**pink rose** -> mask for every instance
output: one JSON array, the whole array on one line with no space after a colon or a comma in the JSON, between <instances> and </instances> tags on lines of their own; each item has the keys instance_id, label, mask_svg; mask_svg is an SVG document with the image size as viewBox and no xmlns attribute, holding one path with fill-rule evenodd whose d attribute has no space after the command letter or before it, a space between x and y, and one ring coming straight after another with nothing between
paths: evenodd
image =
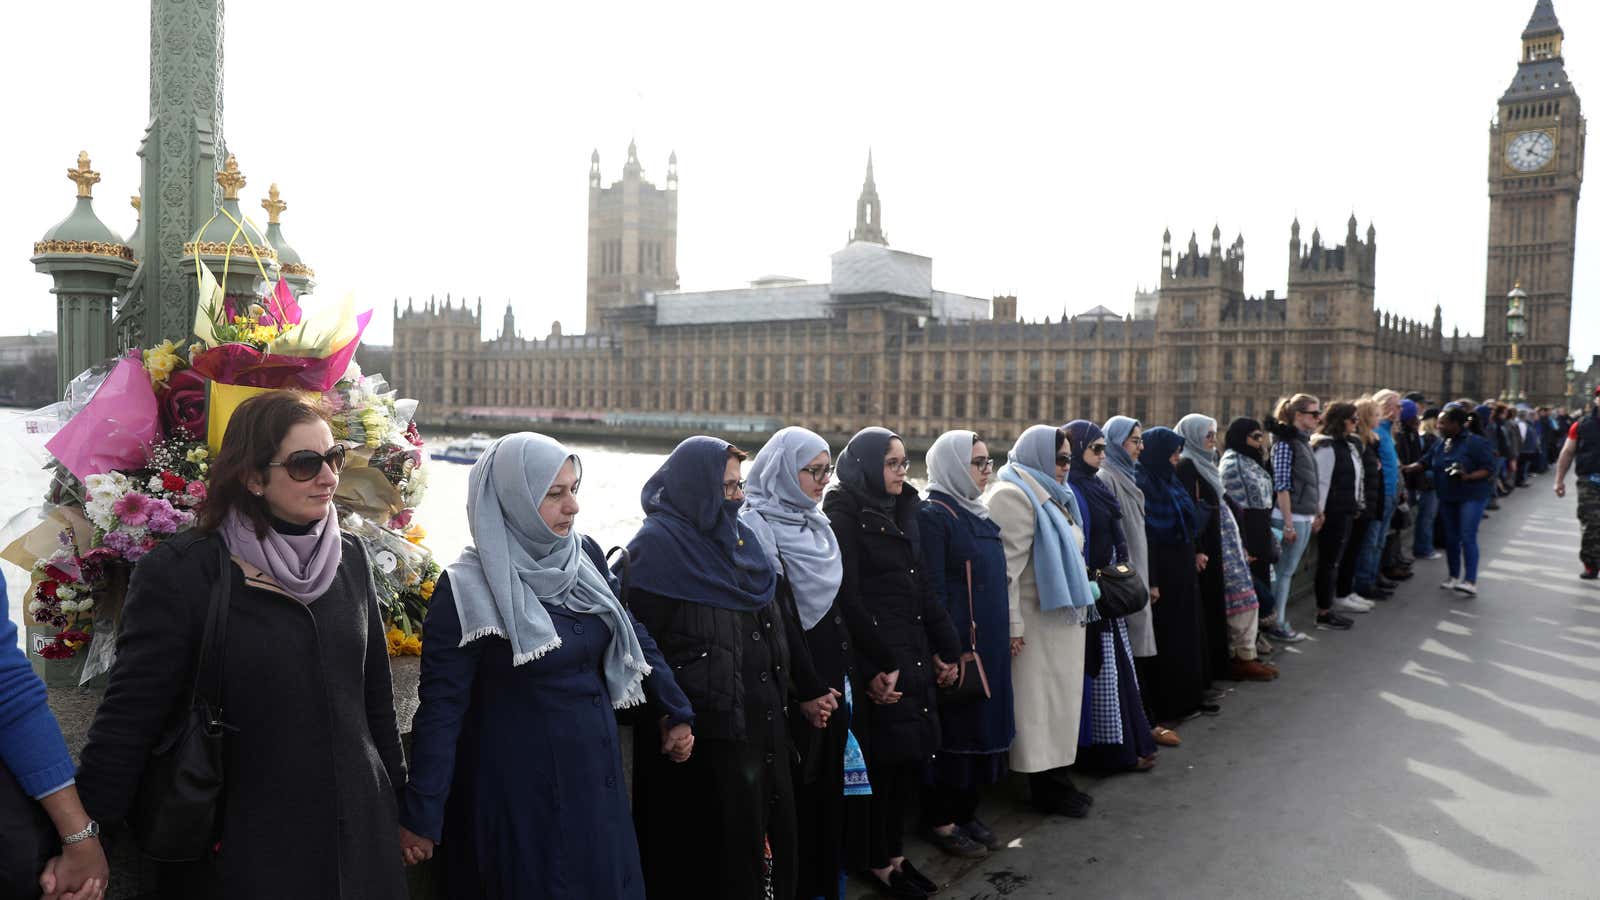
<instances>
[{"instance_id":1,"label":"pink rose","mask_svg":"<svg viewBox=\"0 0 1600 900\"><path fill-rule=\"evenodd\" d=\"M194 369L185 369L170 375L167 386L159 396L161 424L168 433L180 428L187 432L191 438L202 439L206 436L207 424L207 380Z\"/></svg>"}]
</instances>

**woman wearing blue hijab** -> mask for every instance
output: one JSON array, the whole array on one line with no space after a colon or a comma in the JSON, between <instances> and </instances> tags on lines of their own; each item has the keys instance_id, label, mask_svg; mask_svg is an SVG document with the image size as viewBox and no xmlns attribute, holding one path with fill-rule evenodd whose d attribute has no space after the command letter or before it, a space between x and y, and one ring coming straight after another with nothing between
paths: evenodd
<instances>
[{"instance_id":1,"label":"woman wearing blue hijab","mask_svg":"<svg viewBox=\"0 0 1600 900\"><path fill-rule=\"evenodd\" d=\"M647 740L635 743L634 808L647 894L653 897L691 896L743 900L764 895L770 861L770 889L780 898L793 895L797 877L795 820L786 707L790 668L785 622L773 600L778 577L761 540L737 515L745 498L739 466L746 454L721 439L697 435L682 442L646 484L640 497L647 518L628 546L627 585L629 606L650 631L695 709L695 755L684 765L665 764Z\"/></svg>"},{"instance_id":2,"label":"woman wearing blue hijab","mask_svg":"<svg viewBox=\"0 0 1600 900\"><path fill-rule=\"evenodd\" d=\"M645 892L625 788L615 712L649 701L661 728L662 744L639 734L651 754L687 758L693 713L656 646L622 606L598 545L575 529L582 470L578 457L549 436L521 432L498 439L472 467L467 508L473 543L439 579L427 615L409 777L401 798L402 848L409 863L429 856L442 836L446 896L453 898L644 898Z\"/></svg>"},{"instance_id":3,"label":"woman wearing blue hijab","mask_svg":"<svg viewBox=\"0 0 1600 900\"><path fill-rule=\"evenodd\" d=\"M1152 593L1159 592L1159 599L1152 603L1155 637L1159 652L1151 669L1152 677L1142 685L1154 722L1169 723L1183 720L1196 712L1217 713L1220 708L1203 700L1206 683L1205 651L1206 643L1198 573L1205 568L1206 561L1195 546L1203 529L1198 508L1178 477L1176 468L1186 438L1171 429L1157 426L1143 432L1144 442L1136 472L1139 487L1145 498L1145 525Z\"/></svg>"},{"instance_id":4,"label":"woman wearing blue hijab","mask_svg":"<svg viewBox=\"0 0 1600 900\"><path fill-rule=\"evenodd\" d=\"M1070 459L1063 450L1066 432L1048 425L1034 425L1017 438L987 500L991 517L1000 527L1006 558L1016 733L1010 757L1011 769L1029 775L1031 803L1040 811L1084 818L1093 800L1071 783L1067 770L1077 759L1077 743L1084 697L1085 626L1094 616L1094 595L1082 553L1084 534L1078 502L1064 482Z\"/></svg>"},{"instance_id":5,"label":"woman wearing blue hijab","mask_svg":"<svg viewBox=\"0 0 1600 900\"><path fill-rule=\"evenodd\" d=\"M1157 747L1143 706L1127 625L1122 617L1091 622L1086 637L1086 676L1090 701L1090 712L1083 717L1078 762L1081 767L1107 772L1145 771L1155 766ZM1065 426L1069 463L1068 482L1075 492L1088 532L1086 563L1091 570L1107 569L1117 563L1130 564L1131 556L1123 525L1124 512L1113 488L1097 476L1108 456L1109 439L1095 423L1076 419Z\"/></svg>"}]
</instances>

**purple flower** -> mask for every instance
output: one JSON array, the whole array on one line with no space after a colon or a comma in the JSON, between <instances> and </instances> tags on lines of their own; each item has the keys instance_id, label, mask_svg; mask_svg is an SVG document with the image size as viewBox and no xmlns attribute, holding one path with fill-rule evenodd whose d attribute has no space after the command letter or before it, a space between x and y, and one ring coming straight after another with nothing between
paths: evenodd
<instances>
[{"instance_id":1,"label":"purple flower","mask_svg":"<svg viewBox=\"0 0 1600 900\"><path fill-rule=\"evenodd\" d=\"M153 501L147 495L137 492L128 492L114 504L113 510L124 524L135 527L145 525L152 511Z\"/></svg>"},{"instance_id":2,"label":"purple flower","mask_svg":"<svg viewBox=\"0 0 1600 900\"><path fill-rule=\"evenodd\" d=\"M153 502L148 522L149 531L156 534L173 534L190 523L193 517L190 513L174 508L165 498Z\"/></svg>"},{"instance_id":3,"label":"purple flower","mask_svg":"<svg viewBox=\"0 0 1600 900\"><path fill-rule=\"evenodd\" d=\"M129 555L130 551L136 546L137 542L134 538L125 532L119 531L112 531L105 534L103 544L124 558L133 559Z\"/></svg>"}]
</instances>

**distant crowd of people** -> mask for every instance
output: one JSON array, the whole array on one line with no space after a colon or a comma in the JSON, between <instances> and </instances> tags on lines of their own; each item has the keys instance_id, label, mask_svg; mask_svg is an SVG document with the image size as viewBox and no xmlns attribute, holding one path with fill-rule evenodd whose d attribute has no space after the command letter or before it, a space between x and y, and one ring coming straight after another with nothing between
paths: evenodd
<instances>
[{"instance_id":1,"label":"distant crowd of people","mask_svg":"<svg viewBox=\"0 0 1600 900\"><path fill-rule=\"evenodd\" d=\"M0 638L0 786L42 804L1 825L47 829L67 843L12 841L5 874L26 870L49 897L98 898L109 878L95 822L128 818L196 695L208 597L227 595L217 720L226 774L202 858L163 867L161 896L250 898L405 897L404 864L438 858L437 883L449 898L839 898L853 875L890 897L923 898L940 889L907 855L907 821L943 853L973 859L1001 850L1006 840L979 816L983 795L1015 771L1039 812L1083 818L1095 802L1069 774L1149 771L1189 718L1219 715L1223 681L1275 681L1274 647L1306 638L1290 621L1291 586L1313 544L1314 628L1341 632L1388 599L1418 561L1446 556L1445 589L1467 597L1479 593L1478 525L1505 496L1554 463L1557 495L1577 471L1584 579L1600 567L1600 395L1583 417L1462 400L1439 404L1384 390L1336 403L1299 393L1281 400L1270 421L1185 415L1169 429L1124 417L1026 428L999 461L986 436L965 429L943 433L924 454L928 483L920 492L906 480L915 459L893 430L867 427L838 451L806 428L782 428L754 456L708 435L683 440L641 490L645 522L626 547L609 555L579 527L583 461L554 438L526 432L497 439L471 470L467 513L474 542L438 581L427 616L409 767L401 751L382 627L365 552L340 533L331 502L343 457L321 412L291 392L266 393L239 406L215 462L201 526L154 549L134 570L107 690L76 771L8 623ZM618 722L634 728L631 798L625 778Z\"/></svg>"}]
</instances>

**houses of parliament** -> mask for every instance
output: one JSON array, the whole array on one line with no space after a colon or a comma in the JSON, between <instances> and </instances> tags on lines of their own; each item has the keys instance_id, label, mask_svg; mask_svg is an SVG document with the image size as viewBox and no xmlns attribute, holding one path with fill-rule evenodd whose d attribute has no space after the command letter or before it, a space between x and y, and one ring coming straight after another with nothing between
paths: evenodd
<instances>
[{"instance_id":1,"label":"houses of parliament","mask_svg":"<svg viewBox=\"0 0 1600 900\"><path fill-rule=\"evenodd\" d=\"M585 422L625 431L764 433L790 423L839 437L870 424L885 424L920 444L955 426L1005 438L1031 424L1123 414L1157 424L1203 409L1221 418L1267 414L1278 396L1300 389L1327 398L1352 396L1386 386L1423 391L1430 398L1498 395L1507 379L1506 295L1518 285L1526 292L1527 336L1518 346L1524 393L1531 402L1559 402L1564 393L1585 123L1561 56L1562 33L1550 0L1539 0L1522 38L1522 53L1490 129L1487 165L1490 205L1484 336L1445 335L1437 307L1431 322L1412 321L1374 307L1379 236L1352 216L1343 234L1304 233L1297 220L1287 228L1287 292L1251 298L1244 291L1245 244L1242 235L1225 244L1219 229L1179 244L1162 236L1158 291L1136 297L1131 316L1100 307L1062 321L1018 322L1016 297L977 298L935 290L931 259L890 247L870 154L849 242L831 257L831 280L820 284L773 276L723 291L678 291L676 156L669 157L665 185L653 185L630 144L620 180L603 186L598 151L590 160L586 332L569 335L556 323L542 340L522 337L509 306L494 339L483 340L483 308L452 299L395 305L393 369L397 389L420 400L433 425L534 427L541 423Z\"/></svg>"}]
</instances>

